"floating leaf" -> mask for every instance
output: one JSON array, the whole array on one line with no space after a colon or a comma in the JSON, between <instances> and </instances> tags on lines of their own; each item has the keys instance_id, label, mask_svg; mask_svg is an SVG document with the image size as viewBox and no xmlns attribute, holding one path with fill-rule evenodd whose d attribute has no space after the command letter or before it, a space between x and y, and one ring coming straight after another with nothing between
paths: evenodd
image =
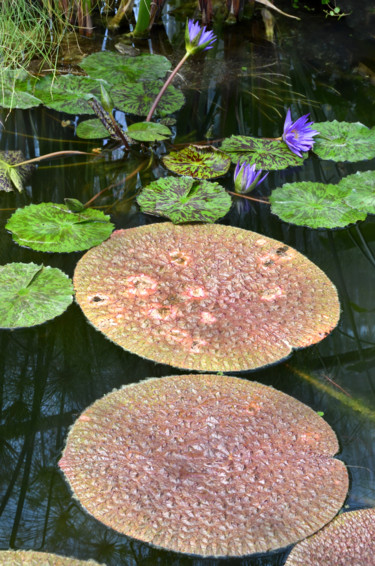
<instances>
[{"instance_id":1,"label":"floating leaf","mask_svg":"<svg viewBox=\"0 0 375 566\"><path fill-rule=\"evenodd\" d=\"M323 159L329 159L335 161L349 161L353 162L367 159L371 159L375 157L375 129L370 129L360 123L339 122L335 120L330 122L326 122L314 123L314 128L320 133L316 137L313 149L314 153Z\"/></svg>"},{"instance_id":2,"label":"floating leaf","mask_svg":"<svg viewBox=\"0 0 375 566\"><path fill-rule=\"evenodd\" d=\"M365 219L366 213L362 211L354 209L345 203L345 198L348 194L349 188L338 185L308 182L285 183L281 188L275 189L270 196L271 208L272 213L278 216L283 221L312 228L330 228L343 227L349 224Z\"/></svg>"},{"instance_id":3,"label":"floating leaf","mask_svg":"<svg viewBox=\"0 0 375 566\"><path fill-rule=\"evenodd\" d=\"M188 177L165 177L153 182L143 189L137 200L143 212L169 218L173 223L196 222L214 222L225 215L231 207L231 197L220 184L207 181L201 181Z\"/></svg>"},{"instance_id":4,"label":"floating leaf","mask_svg":"<svg viewBox=\"0 0 375 566\"><path fill-rule=\"evenodd\" d=\"M110 218L101 211L89 208L77 213L71 211L67 205L51 203L42 203L37 205L33 204L16 210L7 223L6 228L12 232L13 238L18 244L40 251L55 252L69 252L85 250L99 244L109 237L113 229Z\"/></svg>"},{"instance_id":5,"label":"floating leaf","mask_svg":"<svg viewBox=\"0 0 375 566\"><path fill-rule=\"evenodd\" d=\"M162 81L146 81L148 82L130 83L121 85L121 87L117 86L111 90L111 94L115 107L119 110L136 115L143 116L147 115L155 99L163 85ZM185 101L183 93L173 86L169 86L161 99L155 112L156 115L169 114L179 110L183 105Z\"/></svg>"},{"instance_id":6,"label":"floating leaf","mask_svg":"<svg viewBox=\"0 0 375 566\"><path fill-rule=\"evenodd\" d=\"M69 210L75 213L79 212L79 213L84 211L85 207L83 203L81 203L78 199L70 198L65 198L64 201L67 206Z\"/></svg>"},{"instance_id":7,"label":"floating leaf","mask_svg":"<svg viewBox=\"0 0 375 566\"><path fill-rule=\"evenodd\" d=\"M151 142L165 140L173 134L168 127L160 123L150 122L139 122L130 125L127 131L127 133L132 139L143 142Z\"/></svg>"},{"instance_id":8,"label":"floating leaf","mask_svg":"<svg viewBox=\"0 0 375 566\"><path fill-rule=\"evenodd\" d=\"M0 82L0 106L11 109L15 108L24 109L28 109L39 105L43 102L32 94L35 78L24 70L20 69L13 70L9 69L5 69L1 71Z\"/></svg>"},{"instance_id":9,"label":"floating leaf","mask_svg":"<svg viewBox=\"0 0 375 566\"><path fill-rule=\"evenodd\" d=\"M28 165L24 165L17 167L12 167L12 165L23 162L25 158L20 150L11 150L9 151L0 151L0 190L7 192L13 191L16 187L18 191L22 192L24 183L34 168L32 164Z\"/></svg>"},{"instance_id":10,"label":"floating leaf","mask_svg":"<svg viewBox=\"0 0 375 566\"><path fill-rule=\"evenodd\" d=\"M331 520L343 505L348 489L348 473L343 462L333 457L339 448L336 436L331 427L309 407L272 387L235 377L197 374L153 378L113 391L87 408L71 428L63 455L59 463L76 497L87 511L108 527L132 537L173 551L205 556L239 556L266 552L287 546L313 534ZM331 566L331 562L317 561L313 566ZM367 561L352 563L369 566Z\"/></svg>"},{"instance_id":11,"label":"floating leaf","mask_svg":"<svg viewBox=\"0 0 375 566\"><path fill-rule=\"evenodd\" d=\"M347 195L344 198L344 202L351 207L371 214L375 214L375 171L368 171L364 172L359 172L342 178L338 186L348 191Z\"/></svg>"},{"instance_id":12,"label":"floating leaf","mask_svg":"<svg viewBox=\"0 0 375 566\"><path fill-rule=\"evenodd\" d=\"M303 164L304 158L299 157L293 153L283 141L279 140L273 140L243 136L231 136L230 138L226 138L221 145L221 149L230 155L233 163L242 162L247 162L252 165L255 164L257 169L276 170L284 169L290 166L299 166Z\"/></svg>"},{"instance_id":13,"label":"floating leaf","mask_svg":"<svg viewBox=\"0 0 375 566\"><path fill-rule=\"evenodd\" d=\"M181 175L185 175L201 179L208 179L217 177L225 174L229 169L231 162L230 156L218 149L212 146L205 146L191 145L177 152L172 152L163 158L164 165L170 170Z\"/></svg>"},{"instance_id":14,"label":"floating leaf","mask_svg":"<svg viewBox=\"0 0 375 566\"><path fill-rule=\"evenodd\" d=\"M320 269L301 254L280 242L246 230L216 224L180 225L164 222L115 232L107 241L86 253L77 264L74 276L77 302L92 324L117 344L139 355L165 364L202 371L236 371L254 369L277 361L288 356L293 348L303 347L321 341L337 323L340 310L336 289Z\"/></svg>"},{"instance_id":15,"label":"floating leaf","mask_svg":"<svg viewBox=\"0 0 375 566\"><path fill-rule=\"evenodd\" d=\"M76 130L77 136L83 139L97 139L106 138L110 137L110 133L106 127L102 123L98 118L86 120L78 123Z\"/></svg>"},{"instance_id":16,"label":"floating leaf","mask_svg":"<svg viewBox=\"0 0 375 566\"><path fill-rule=\"evenodd\" d=\"M0 562L2 566L100 566L100 564L92 560L87 561L65 556L62 556L55 554L30 550L9 550L5 551L0 551Z\"/></svg>"},{"instance_id":17,"label":"floating leaf","mask_svg":"<svg viewBox=\"0 0 375 566\"><path fill-rule=\"evenodd\" d=\"M10 263L0 267L0 328L14 328L36 326L63 313L73 300L73 288L72 283L68 276L59 269L31 263Z\"/></svg>"},{"instance_id":18,"label":"floating leaf","mask_svg":"<svg viewBox=\"0 0 375 566\"><path fill-rule=\"evenodd\" d=\"M87 102L86 97L89 95L94 95L100 98L101 92L101 81L83 76L67 74L69 75L59 75L55 77L47 75L37 83L35 90L35 95L39 97L46 106L55 110L71 114L94 114L94 111Z\"/></svg>"},{"instance_id":19,"label":"floating leaf","mask_svg":"<svg viewBox=\"0 0 375 566\"><path fill-rule=\"evenodd\" d=\"M146 54L135 57L126 57L120 54L112 52L102 51L88 55L79 64L91 78L102 79L115 86L122 84L134 83L144 80L153 80L163 78L167 72L172 67L170 61L165 57L161 55L154 55Z\"/></svg>"}]
</instances>

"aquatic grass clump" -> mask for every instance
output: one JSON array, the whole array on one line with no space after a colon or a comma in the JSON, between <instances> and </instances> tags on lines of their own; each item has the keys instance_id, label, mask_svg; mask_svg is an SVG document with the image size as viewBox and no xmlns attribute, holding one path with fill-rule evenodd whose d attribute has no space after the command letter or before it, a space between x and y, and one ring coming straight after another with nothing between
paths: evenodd
<instances>
[{"instance_id":1,"label":"aquatic grass clump","mask_svg":"<svg viewBox=\"0 0 375 566\"><path fill-rule=\"evenodd\" d=\"M348 476L344 463L333 458L338 449L337 439L331 427L310 408L287 395L267 386L233 377L209 375L181 375L147 380L137 384L128 385L107 395L90 406L77 420L69 434L65 450L59 464L75 495L86 510L107 526L132 537L170 550L205 556L237 556L270 551L296 542L315 532L333 518L343 504L348 488Z\"/></svg>"},{"instance_id":2,"label":"aquatic grass clump","mask_svg":"<svg viewBox=\"0 0 375 566\"><path fill-rule=\"evenodd\" d=\"M87 252L77 264L74 276L76 300L91 323L111 340L127 350L149 359L176 367L207 371L237 371L253 369L278 361L288 356L294 348L304 347L320 341L335 327L339 319L340 307L335 287L321 270L300 253L282 243L256 233L222 225L174 225L170 223L161 223L131 229L115 231L107 241Z\"/></svg>"}]
</instances>

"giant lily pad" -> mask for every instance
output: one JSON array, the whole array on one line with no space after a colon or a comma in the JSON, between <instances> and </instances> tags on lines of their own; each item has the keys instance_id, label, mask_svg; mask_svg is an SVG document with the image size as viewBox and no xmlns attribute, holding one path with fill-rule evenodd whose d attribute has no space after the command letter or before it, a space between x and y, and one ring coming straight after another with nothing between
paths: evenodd
<instances>
[{"instance_id":1,"label":"giant lily pad","mask_svg":"<svg viewBox=\"0 0 375 566\"><path fill-rule=\"evenodd\" d=\"M212 146L205 146L191 145L177 152L172 152L163 158L164 165L170 170L181 175L185 175L201 179L208 179L217 177L225 174L229 169L231 162L230 156Z\"/></svg>"},{"instance_id":2,"label":"giant lily pad","mask_svg":"<svg viewBox=\"0 0 375 566\"><path fill-rule=\"evenodd\" d=\"M295 183L286 183L281 187L274 190L270 196L271 208L272 213L278 216L283 221L312 228L331 228L342 227L366 218L366 212L351 207L346 201L350 188L340 184L328 184L308 182L299 182Z\"/></svg>"},{"instance_id":3,"label":"giant lily pad","mask_svg":"<svg viewBox=\"0 0 375 566\"><path fill-rule=\"evenodd\" d=\"M111 97L115 107L119 110L129 113L141 116L146 116L150 109L163 84L162 81L146 81L148 82L129 83L114 87L111 91ZM173 86L169 86L161 99L155 114L170 114L180 109L183 105L185 101L183 93Z\"/></svg>"},{"instance_id":4,"label":"giant lily pad","mask_svg":"<svg viewBox=\"0 0 375 566\"><path fill-rule=\"evenodd\" d=\"M371 159L375 157L375 129L370 129L360 123L339 122L335 120L328 122L314 123L314 128L320 133L315 139L313 151L322 159L329 159L335 161L349 161L353 162L367 159Z\"/></svg>"},{"instance_id":5,"label":"giant lily pad","mask_svg":"<svg viewBox=\"0 0 375 566\"><path fill-rule=\"evenodd\" d=\"M58 269L30 263L10 263L0 267L0 328L14 328L36 326L63 313L71 303L73 290L71 281L65 273Z\"/></svg>"},{"instance_id":6,"label":"giant lily pad","mask_svg":"<svg viewBox=\"0 0 375 566\"><path fill-rule=\"evenodd\" d=\"M80 65L90 77L104 80L113 85L121 85L130 83L136 83L143 80L153 80L164 77L167 72L171 68L171 64L167 58L161 55L155 55L146 54L136 57L126 57L117 53L100 51L89 55L80 62Z\"/></svg>"},{"instance_id":7,"label":"giant lily pad","mask_svg":"<svg viewBox=\"0 0 375 566\"><path fill-rule=\"evenodd\" d=\"M74 277L77 301L92 324L117 344L137 354L175 367L216 371L237 371L257 368L277 361L289 355L292 349L306 346L321 341L337 324L340 309L336 289L320 269L298 252L280 242L255 233L232 227L212 224L196 225L174 225L169 222L114 232L109 240L86 253L77 264Z\"/></svg>"},{"instance_id":8,"label":"giant lily pad","mask_svg":"<svg viewBox=\"0 0 375 566\"><path fill-rule=\"evenodd\" d=\"M18 163L24 162L25 158L20 150L10 150L8 151L0 151L0 190L7 192L13 191L15 187L20 192L22 192L24 183L26 181L33 169L33 165L21 165L17 167L13 167Z\"/></svg>"},{"instance_id":9,"label":"giant lily pad","mask_svg":"<svg viewBox=\"0 0 375 566\"><path fill-rule=\"evenodd\" d=\"M299 157L293 153L283 141L279 140L273 140L243 136L232 136L229 138L225 138L220 148L230 155L233 163L242 162L246 162L252 165L255 164L257 169L276 170L287 168L289 166L298 166L303 164L304 158Z\"/></svg>"},{"instance_id":10,"label":"giant lily pad","mask_svg":"<svg viewBox=\"0 0 375 566\"><path fill-rule=\"evenodd\" d=\"M361 510L342 513L318 533L296 545L286 561L285 566L314 566L318 565L331 566L375 566L375 509L363 509Z\"/></svg>"},{"instance_id":11,"label":"giant lily pad","mask_svg":"<svg viewBox=\"0 0 375 566\"><path fill-rule=\"evenodd\" d=\"M347 176L341 179L339 183L340 188L348 191L346 196L344 198L344 202L349 206L368 213L375 214L375 171L367 171L365 172L358 172L352 175Z\"/></svg>"},{"instance_id":12,"label":"giant lily pad","mask_svg":"<svg viewBox=\"0 0 375 566\"><path fill-rule=\"evenodd\" d=\"M72 212L68 205L51 203L42 203L37 205L33 204L17 210L11 217L6 225L6 229L12 232L14 241L21 245L40 251L55 252L70 252L84 250L97 245L110 236L114 226L109 222L110 218L101 211L93 209L86 209L80 212Z\"/></svg>"},{"instance_id":13,"label":"giant lily pad","mask_svg":"<svg viewBox=\"0 0 375 566\"><path fill-rule=\"evenodd\" d=\"M87 102L86 98L90 95L96 95L99 99L101 92L100 85L101 81L87 77L76 75L68 75L53 76L47 75L37 83L34 94L48 107L52 109L70 114L94 114L93 110Z\"/></svg>"},{"instance_id":14,"label":"giant lily pad","mask_svg":"<svg viewBox=\"0 0 375 566\"><path fill-rule=\"evenodd\" d=\"M226 214L231 206L231 197L220 184L207 181L201 181L195 180L191 177L165 177L153 182L144 188L138 197L137 201L143 212L167 217L175 223L192 222L214 222Z\"/></svg>"},{"instance_id":15,"label":"giant lily pad","mask_svg":"<svg viewBox=\"0 0 375 566\"><path fill-rule=\"evenodd\" d=\"M71 429L60 465L76 496L85 509L106 525L122 533L171 550L208 556L237 556L264 552L289 545L315 532L333 518L343 504L348 488L348 476L344 463L331 457L339 450L337 440L330 426L310 408L285 394L261 384L227 376L201 375L182 375L153 379L126 386L97 401L82 414Z\"/></svg>"},{"instance_id":16,"label":"giant lily pad","mask_svg":"<svg viewBox=\"0 0 375 566\"><path fill-rule=\"evenodd\" d=\"M0 562L2 566L100 566L100 564L92 560L81 560L70 557L57 555L55 554L30 550L9 550L5 551L0 551Z\"/></svg>"}]
</instances>

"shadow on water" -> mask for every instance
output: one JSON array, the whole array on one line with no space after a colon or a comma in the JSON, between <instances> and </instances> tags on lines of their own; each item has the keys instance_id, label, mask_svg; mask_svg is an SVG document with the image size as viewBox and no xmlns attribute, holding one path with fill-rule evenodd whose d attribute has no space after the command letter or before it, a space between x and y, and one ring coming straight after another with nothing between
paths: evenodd
<instances>
[{"instance_id":1,"label":"shadow on water","mask_svg":"<svg viewBox=\"0 0 375 566\"><path fill-rule=\"evenodd\" d=\"M97 560L108 565L213 566L283 566L288 550L262 556L233 559L198 558L157 549L111 531L85 513L70 492L57 466L69 427L89 404L114 388L150 377L184 373L172 368L144 360L113 345L87 323L77 306L73 304L62 316L37 328L0 332L0 495L0 547L31 548ZM277 17L274 44L258 38L247 23L223 29L215 60L203 57L191 61L181 74L187 102L177 117L175 144L205 139L237 134L274 137L280 135L286 108L292 106L296 115L310 112L315 121L336 119L361 122L372 127L375 123L374 86L356 70L362 61L375 67L374 16L363 7L362 13L353 3L351 17L338 21L303 12L301 23ZM322 343L295 353L283 363L240 376L272 385L321 412L338 435L341 449L339 456L348 466L351 480L346 509L375 506L374 474L375 308L373 290L375 286L375 222L372 216L361 224L334 231L304 229L284 223L270 213L268 205L235 199L231 212L221 222L268 235L298 249L318 265L337 286L342 308L340 324ZM156 221L140 213L133 199L139 188L165 172L159 162L134 153L127 157L119 150L107 151L95 157L55 160L38 167L24 193L0 194L1 228L15 208L44 201L63 202L64 197L74 197L86 203L96 195L95 204L110 212L118 229ZM21 149L27 158L65 149L88 151L101 144L76 139L72 125L62 128L62 119L71 118L44 108L31 111L13 111L5 122L0 141L1 149ZM16 260L54 265L71 275L81 254L43 254L17 246L3 228L0 233L1 264ZM374 161L359 164L320 162L312 156L304 165L303 177L333 183L344 175L374 167ZM301 171L297 168L271 173L256 197L267 195L276 186L303 178ZM171 34L167 40L177 49L183 49L180 36ZM231 189L229 175L222 181Z\"/></svg>"}]
</instances>

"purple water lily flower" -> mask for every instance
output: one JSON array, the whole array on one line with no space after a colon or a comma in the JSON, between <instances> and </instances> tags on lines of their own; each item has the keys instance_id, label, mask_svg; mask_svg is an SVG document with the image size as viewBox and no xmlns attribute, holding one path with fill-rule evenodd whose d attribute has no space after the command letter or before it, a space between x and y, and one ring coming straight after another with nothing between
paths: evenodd
<instances>
[{"instance_id":1,"label":"purple water lily flower","mask_svg":"<svg viewBox=\"0 0 375 566\"><path fill-rule=\"evenodd\" d=\"M188 20L185 33L185 40L186 50L190 55L198 53L198 52L207 50L212 48L217 38L212 31L206 30L206 26L202 27L199 23L192 20Z\"/></svg>"},{"instance_id":2,"label":"purple water lily flower","mask_svg":"<svg viewBox=\"0 0 375 566\"><path fill-rule=\"evenodd\" d=\"M283 141L287 144L290 150L298 156L302 158L302 152L308 152L313 147L314 143L313 137L319 133L319 132L311 128L313 122L309 122L307 121L309 114L304 115L294 122L292 122L290 109L288 109L284 125L284 128L282 137Z\"/></svg>"},{"instance_id":3,"label":"purple water lily flower","mask_svg":"<svg viewBox=\"0 0 375 566\"><path fill-rule=\"evenodd\" d=\"M267 176L268 172L260 179L259 179L262 173L262 170L257 171L255 164L251 166L245 162L241 165L240 160L237 164L234 174L235 192L243 194L251 191L263 181Z\"/></svg>"}]
</instances>

